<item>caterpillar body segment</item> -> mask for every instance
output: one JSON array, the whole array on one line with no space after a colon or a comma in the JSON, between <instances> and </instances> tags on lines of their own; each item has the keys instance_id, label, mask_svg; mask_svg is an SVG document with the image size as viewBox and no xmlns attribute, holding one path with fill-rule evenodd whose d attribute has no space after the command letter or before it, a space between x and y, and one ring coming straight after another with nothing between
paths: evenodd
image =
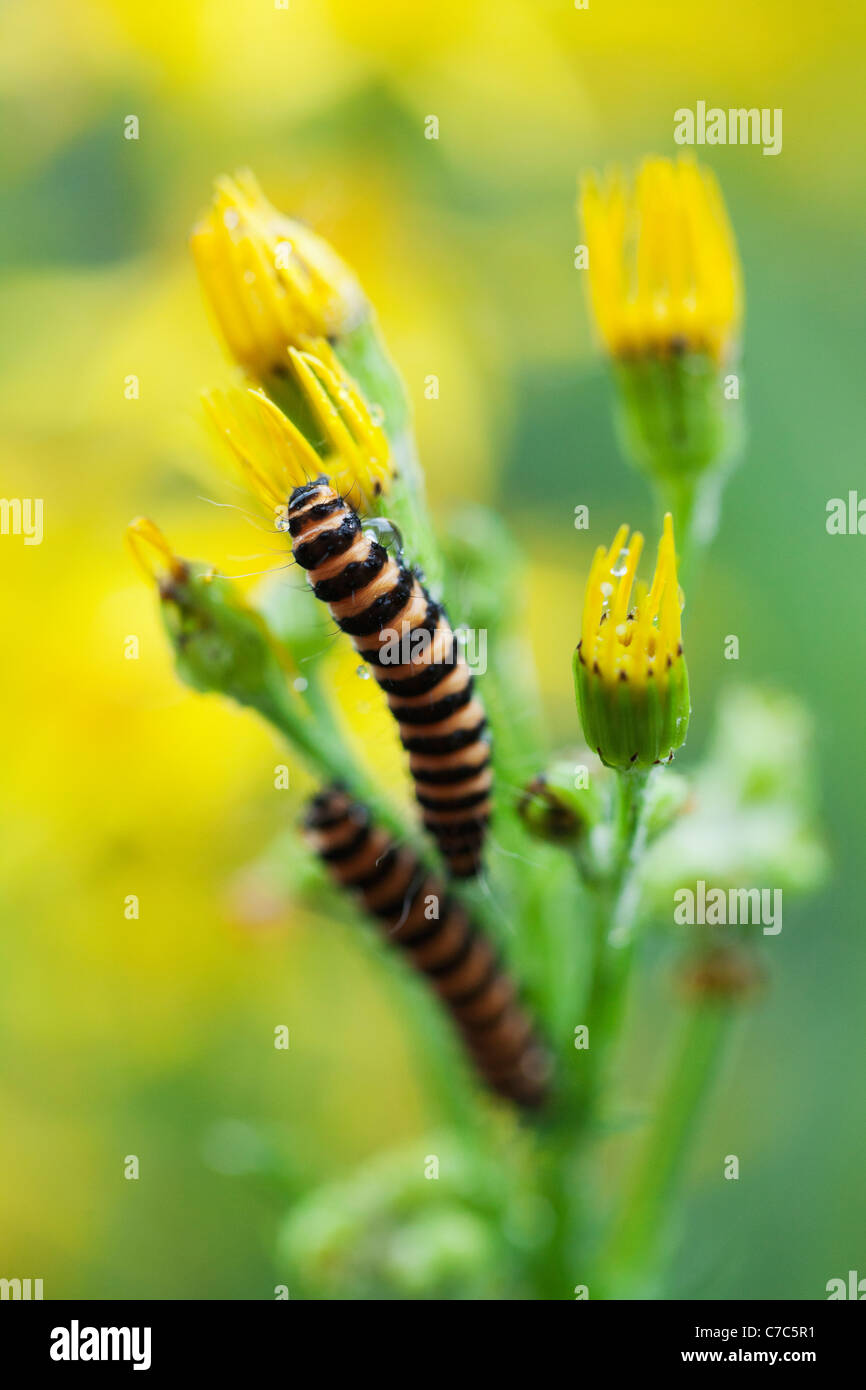
<instances>
[{"instance_id":1,"label":"caterpillar body segment","mask_svg":"<svg viewBox=\"0 0 866 1390\"><path fill-rule=\"evenodd\" d=\"M293 490L283 524L291 535L294 559L306 570L315 596L327 604L338 626L349 635L385 693L409 759L409 765L424 823L435 839L454 877L471 877L480 870L482 846L491 810L492 772L484 709L474 692L472 677L444 610L434 602L416 574L365 531L357 513L323 478Z\"/></svg>"},{"instance_id":2,"label":"caterpillar body segment","mask_svg":"<svg viewBox=\"0 0 866 1390\"><path fill-rule=\"evenodd\" d=\"M355 893L368 913L376 918L384 934L404 951L411 964L425 976L450 1014L479 1075L492 1090L522 1106L533 1109L543 1103L547 1088L548 1060L529 1016L518 1001L514 983L502 968L492 943L473 926L461 904L449 897L444 883L422 865L410 849L397 846L386 832L372 822L365 808L337 787L320 793L309 805L304 823L308 840L338 883ZM437 916L430 918L430 904L435 902Z\"/></svg>"}]
</instances>

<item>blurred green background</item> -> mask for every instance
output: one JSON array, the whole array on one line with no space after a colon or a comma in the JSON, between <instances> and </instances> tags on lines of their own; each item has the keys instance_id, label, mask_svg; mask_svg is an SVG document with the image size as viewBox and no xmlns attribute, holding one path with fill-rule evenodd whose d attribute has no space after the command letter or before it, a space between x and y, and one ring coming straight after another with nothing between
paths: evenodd
<instances>
[{"instance_id":1,"label":"blurred green background","mask_svg":"<svg viewBox=\"0 0 866 1390\"><path fill-rule=\"evenodd\" d=\"M866 1267L866 1136L861 1037L866 945L860 896L866 739L861 707L863 538L826 535L826 500L866 486L860 405L866 360L860 303L864 211L862 17L847 0L665 4L508 0L363 5L350 0L160 3L8 1L0 9L2 160L0 395L4 495L45 498L44 544L0 538L4 618L2 891L0 1275L43 1277L46 1297L268 1298L281 1276L273 1239L289 1195L261 1155L302 1181L349 1172L361 1158L436 1128L437 1111L414 1077L410 1046L378 964L350 930L300 912L246 870L293 819L305 780L277 793L272 770L285 754L255 718L177 685L149 593L122 548L123 525L139 511L155 517L178 549L238 574L280 563L274 543L201 498L245 503L214 474L196 393L225 379L184 240L216 174L250 164L274 203L313 222L360 272L409 387L437 518L462 499L489 501L511 520L529 555L528 613L554 739L577 739L569 666L590 550L623 519L657 534L647 489L616 451L607 379L588 325L580 273L573 268L575 179L579 168L673 152L673 110L688 104L784 108L784 149L776 159L749 147L704 151L721 179L745 264L747 319L743 396L749 448L726 493L723 525L688 624L694 731L682 767L704 743L717 690L741 678L797 690L815 714L824 818L834 871L819 898L785 905L785 930L766 949L773 987L745 1022L691 1164L671 1293L687 1296L822 1298L827 1279ZM671 992L663 959L639 992L624 1091L638 1098L657 1059ZM348 663L336 671L349 710L374 699ZM391 732L382 721L373 750L396 767ZM740 1182L719 1181L726 1153L740 1155ZM572 528L576 503L590 506L590 536ZM723 660L725 634L740 635L740 662ZM273 1050L275 1025L291 1028L290 1051ZM123 1180L125 1155L140 1157L140 1181ZM140 920L125 920L126 895L140 895ZM439 375L440 399L424 399L424 378ZM124 399L127 375L140 377L140 400ZM428 114L439 116L440 140L423 138ZM138 142L122 135L128 114L140 118ZM140 659L123 659L129 634L140 637Z\"/></svg>"}]
</instances>

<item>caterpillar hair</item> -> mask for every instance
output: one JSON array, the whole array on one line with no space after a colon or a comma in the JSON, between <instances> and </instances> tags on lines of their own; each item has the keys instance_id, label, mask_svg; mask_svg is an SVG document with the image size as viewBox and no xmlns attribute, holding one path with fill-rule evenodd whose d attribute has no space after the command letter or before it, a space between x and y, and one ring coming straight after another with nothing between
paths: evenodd
<instances>
[{"instance_id":1,"label":"caterpillar hair","mask_svg":"<svg viewBox=\"0 0 866 1390\"><path fill-rule=\"evenodd\" d=\"M492 775L484 709L473 691L473 679L443 608L433 601L416 574L365 533L358 514L323 477L292 491L284 524L293 539L293 557L306 571L316 597L327 603L338 626L352 638L361 657L369 663L397 721L423 817L454 877L471 877L480 870L482 845L490 815Z\"/></svg>"},{"instance_id":2,"label":"caterpillar hair","mask_svg":"<svg viewBox=\"0 0 866 1390\"><path fill-rule=\"evenodd\" d=\"M384 934L404 950L413 966L425 975L452 1017L478 1073L493 1091L527 1108L539 1107L546 1095L549 1062L529 1016L517 1001L515 985L502 967L492 944L469 920L462 906L449 897L443 883L423 866L410 848L398 846L382 828L372 823L366 808L335 786L317 795L309 804L305 818L306 837L337 882L357 895L367 912L376 918ZM427 914L431 902L437 903L438 917L430 921Z\"/></svg>"}]
</instances>

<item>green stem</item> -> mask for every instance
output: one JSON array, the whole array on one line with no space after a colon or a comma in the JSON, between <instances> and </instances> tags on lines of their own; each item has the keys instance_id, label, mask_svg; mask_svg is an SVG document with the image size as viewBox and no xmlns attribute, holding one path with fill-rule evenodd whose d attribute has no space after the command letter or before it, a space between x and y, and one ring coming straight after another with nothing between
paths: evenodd
<instances>
[{"instance_id":1,"label":"green stem","mask_svg":"<svg viewBox=\"0 0 866 1390\"><path fill-rule=\"evenodd\" d=\"M287 696L278 691L263 691L260 699L250 703L286 738L307 764L310 770L324 783L339 783L366 805L376 819L402 841L407 839L407 827L361 767L343 739L331 715L320 721L319 712L301 715L291 708Z\"/></svg>"},{"instance_id":2,"label":"green stem","mask_svg":"<svg viewBox=\"0 0 866 1390\"><path fill-rule=\"evenodd\" d=\"M357 381L371 407L381 409L384 428L390 444L395 478L375 509L378 515L385 516L399 528L408 557L423 571L426 583L437 600L442 597L443 574L441 560L431 522L424 479L413 431L409 401L402 377L387 351L375 317L371 314L365 322L341 340L336 350L346 369Z\"/></svg>"},{"instance_id":3,"label":"green stem","mask_svg":"<svg viewBox=\"0 0 866 1390\"><path fill-rule=\"evenodd\" d=\"M609 871L594 888L595 919L590 986L586 1018L589 1034L589 1048L585 1055L585 1066L578 1094L581 1128L587 1127L595 1117L606 1065L621 1024L634 950L634 932L638 906L636 870L643 850L645 830L642 814L649 774L646 770L620 772Z\"/></svg>"},{"instance_id":4,"label":"green stem","mask_svg":"<svg viewBox=\"0 0 866 1390\"><path fill-rule=\"evenodd\" d=\"M382 498L378 510L398 527L408 561L421 571L425 583L435 600L443 599L444 577L439 549L433 529L414 437L411 431L407 429L397 435L390 436L392 455L396 476L387 493Z\"/></svg>"},{"instance_id":5,"label":"green stem","mask_svg":"<svg viewBox=\"0 0 866 1390\"><path fill-rule=\"evenodd\" d=\"M580 1261L584 1198L581 1167L598 1115L606 1070L620 1030L634 950L637 901L635 871L640 860L646 835L643 813L649 771L641 770L620 773L611 830L611 846L606 868L588 888L595 908L590 985L585 1015L590 1047L579 1053L547 1136L551 1156L546 1191L557 1218L548 1253L552 1298L568 1298L575 1283L588 1281L576 1263Z\"/></svg>"},{"instance_id":6,"label":"green stem","mask_svg":"<svg viewBox=\"0 0 866 1390\"><path fill-rule=\"evenodd\" d=\"M682 1021L665 1081L653 1117L644 1138L626 1186L626 1195L601 1262L601 1282L605 1297L638 1298L658 1296L653 1284L671 1201L684 1166L690 1142L716 1074L734 1011L730 1004L705 1002L689 1008Z\"/></svg>"},{"instance_id":7,"label":"green stem","mask_svg":"<svg viewBox=\"0 0 866 1390\"><path fill-rule=\"evenodd\" d=\"M313 772L325 782L340 782L370 810L375 819L403 842L407 840L407 828L362 769L346 744L330 703L316 673L310 674L304 696L312 717L300 718L280 692L265 693L257 708L305 760ZM476 1105L468 1075L454 1076L454 1068L460 1061L454 1040L447 1038L443 1019L435 1010L424 1013L429 1001L424 1001L420 1020L417 995L413 991L418 982L407 980L401 969L390 971L391 983L405 1015L414 1017L416 1027L408 1029L409 1046L416 1060L418 1074L426 1079L426 1088L442 1116L468 1134L478 1128L483 1114Z\"/></svg>"},{"instance_id":8,"label":"green stem","mask_svg":"<svg viewBox=\"0 0 866 1390\"><path fill-rule=\"evenodd\" d=\"M339 724L333 704L321 679L321 670L311 663L305 678L307 683L303 693L303 698L317 724L319 732L336 747L342 745L344 741L343 734Z\"/></svg>"},{"instance_id":9,"label":"green stem","mask_svg":"<svg viewBox=\"0 0 866 1390\"><path fill-rule=\"evenodd\" d=\"M657 490L661 507L672 512L677 540L678 574L681 586L690 599L694 599L694 586L702 554L713 540L718 526L721 494L725 470L717 466L701 474L671 475L660 479Z\"/></svg>"},{"instance_id":10,"label":"green stem","mask_svg":"<svg viewBox=\"0 0 866 1390\"><path fill-rule=\"evenodd\" d=\"M402 953L389 944L383 955L387 984L395 1005L395 1011L402 1022L413 1075L420 1079L422 1094L432 1103L434 1128L444 1124L457 1130L465 1137L478 1137L484 1130L487 1120L486 1110L478 1104L476 1088L481 1085L446 1016L425 980L407 969Z\"/></svg>"}]
</instances>

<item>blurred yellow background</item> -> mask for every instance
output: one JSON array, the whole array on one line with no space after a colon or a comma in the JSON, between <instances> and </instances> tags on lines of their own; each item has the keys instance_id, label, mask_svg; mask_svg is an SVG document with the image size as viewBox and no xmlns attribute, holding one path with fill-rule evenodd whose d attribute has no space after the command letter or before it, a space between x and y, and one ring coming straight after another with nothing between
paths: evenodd
<instances>
[{"instance_id":1,"label":"blurred yellow background","mask_svg":"<svg viewBox=\"0 0 866 1390\"><path fill-rule=\"evenodd\" d=\"M0 8L0 100L4 124L0 378L4 496L45 498L44 544L0 537L4 621L2 902L0 1275L44 1277L46 1297L271 1297L274 1231L287 1194L267 1175L238 1176L246 1150L272 1149L288 1170L332 1174L436 1121L377 970L350 934L262 896L244 870L294 818L303 778L286 794L272 788L281 746L253 716L177 685L153 600L121 544L128 519L152 514L179 551L242 575L280 562L274 542L201 498L246 505L214 469L196 398L228 373L202 303L185 238L216 174L249 164L274 204L312 222L359 272L413 398L421 452L439 520L461 499L490 500L515 522L531 558L531 629L555 735L575 739L569 667L588 550L572 526L574 504L585 501L602 532L624 516L655 531L646 491L616 454L606 389L573 259L577 170L673 150L673 111L696 103L784 108L784 150L774 159L753 148L710 150L741 242L747 281L746 400L753 443L726 499L725 527L704 586L705 622L691 631L697 743L722 669L719 633L740 632L747 674L803 690L822 716L825 793L840 875L826 902L787 915L774 998L750 1035L701 1149L689 1196L695 1231L729 1219L706 1181L720 1151L753 1155L735 1262L707 1273L696 1295L814 1297L856 1258L848 1232L864 1229L862 1079L850 1075L866 960L852 887L851 821L863 829L857 779L866 771L863 724L831 682L863 672L862 575L853 538L827 543L823 504L863 479L862 433L852 407L866 364L851 293L863 273L856 247L863 214L862 15L846 0L669 4L484 0L362 4L339 0L165 2L10 3ZM806 1170L814 1230L792 1230L789 1204ZM273 1050L273 1027L290 1026L291 1051ZM126 1154L139 1155L140 1181L123 1180ZM440 400L424 399L427 374L439 375ZM128 894L140 896L139 920L123 916ZM139 117L139 140L123 138L127 116ZM124 659L127 636L140 638L140 658ZM429 114L439 117L439 140L424 139ZM345 674L348 700L371 698ZM139 377L140 398L124 397L128 376Z\"/></svg>"}]
</instances>

